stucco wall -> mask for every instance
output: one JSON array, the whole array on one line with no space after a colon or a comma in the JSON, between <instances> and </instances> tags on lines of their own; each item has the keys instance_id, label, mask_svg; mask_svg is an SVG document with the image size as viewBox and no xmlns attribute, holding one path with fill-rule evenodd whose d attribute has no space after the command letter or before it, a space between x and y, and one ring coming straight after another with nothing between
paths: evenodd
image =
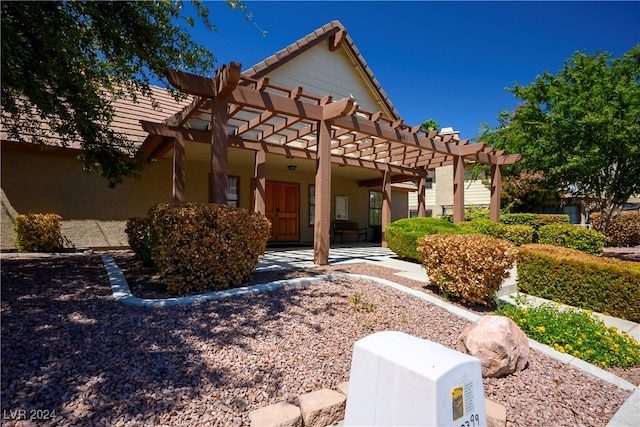
<instances>
[{"instance_id":1,"label":"stucco wall","mask_svg":"<svg viewBox=\"0 0 640 427\"><path fill-rule=\"evenodd\" d=\"M127 218L144 215L151 205L171 200L171 160L162 160L147 166L142 175L142 179L130 179L113 189L108 188L106 180L97 179L95 175L85 173L80 162L72 156L36 151L7 150L3 148L2 155L1 185L4 196L2 214L2 235L1 246L3 250L13 248L13 233L10 212L19 213L58 213L63 217L62 227L63 233L77 247L127 246L127 241L124 232L124 224Z\"/></svg>"},{"instance_id":2,"label":"stucco wall","mask_svg":"<svg viewBox=\"0 0 640 427\"><path fill-rule=\"evenodd\" d=\"M139 179L130 179L113 189L108 188L106 181L84 172L80 163L72 156L48 152L3 149L1 169L2 198L1 223L1 249L8 250L14 249L12 218L21 213L59 213L62 217L62 232L78 248L127 246L127 240L124 232L126 220L134 216L144 216L149 208L158 202L171 202L172 174L171 158L162 159L145 167ZM300 189L300 242L313 242L313 227L309 225L309 187L315 180L312 169L314 162L293 172L282 166L275 166L274 159L267 157L266 176L268 180L299 183ZM335 195L349 196L349 219L356 221L364 227L368 225L368 189L358 185L358 181L345 176L332 179L332 205L331 218L335 218ZM186 197L188 201L206 202L208 198L208 185L209 163L202 161L186 161ZM251 209L251 179L253 175L253 152L245 151L241 154L235 153L229 161L229 174L240 177L240 207ZM407 217L407 193L394 191L392 195L392 220Z\"/></svg>"}]
</instances>

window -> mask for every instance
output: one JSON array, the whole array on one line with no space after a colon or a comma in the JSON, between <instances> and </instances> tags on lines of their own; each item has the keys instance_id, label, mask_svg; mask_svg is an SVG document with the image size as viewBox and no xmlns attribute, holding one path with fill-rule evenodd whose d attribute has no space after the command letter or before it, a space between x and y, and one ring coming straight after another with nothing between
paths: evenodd
<instances>
[{"instance_id":1,"label":"window","mask_svg":"<svg viewBox=\"0 0 640 427\"><path fill-rule=\"evenodd\" d=\"M383 198L382 196L382 192L376 191L369 191L369 226L378 226L382 224L382 202Z\"/></svg>"},{"instance_id":2,"label":"window","mask_svg":"<svg viewBox=\"0 0 640 427\"><path fill-rule=\"evenodd\" d=\"M229 206L238 207L239 205L239 177L235 176L228 176L228 188L227 203Z\"/></svg>"},{"instance_id":3,"label":"window","mask_svg":"<svg viewBox=\"0 0 640 427\"><path fill-rule=\"evenodd\" d=\"M309 226L313 226L315 222L315 185L309 185Z\"/></svg>"}]
</instances>

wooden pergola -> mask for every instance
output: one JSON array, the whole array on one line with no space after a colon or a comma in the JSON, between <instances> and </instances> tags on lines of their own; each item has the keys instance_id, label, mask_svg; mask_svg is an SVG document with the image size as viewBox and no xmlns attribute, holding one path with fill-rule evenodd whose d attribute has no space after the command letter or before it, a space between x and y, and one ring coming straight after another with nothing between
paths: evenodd
<instances>
[{"instance_id":1,"label":"wooden pergola","mask_svg":"<svg viewBox=\"0 0 640 427\"><path fill-rule=\"evenodd\" d=\"M306 93L302 87L288 88L270 84L268 77L257 80L242 77L240 64L232 62L219 68L212 78L171 70L166 71L170 83L182 92L195 97L192 103L177 114L160 123L141 121L144 130L149 133L141 148L151 159L162 157L173 149L173 201L185 202L185 140L211 144L211 176L209 202L227 204L228 147L236 147L254 151L255 160L254 177L256 181L253 210L265 214L265 159L267 153L316 161L315 187L314 262L320 265L328 264L330 238L331 164L380 170L381 178L360 185L381 185L383 194L382 231L391 222L391 183L418 180L418 216L425 216L424 188L431 170L441 166L454 165L454 222L464 221L464 164L471 162L491 164L491 220L499 221L501 182L501 166L515 163L521 159L521 154L507 155L482 143L472 144L449 135L439 135L437 131L426 132L419 126L409 126L402 120L388 120L382 113L361 110L353 98L333 100L331 96L319 97Z\"/></svg>"}]
</instances>

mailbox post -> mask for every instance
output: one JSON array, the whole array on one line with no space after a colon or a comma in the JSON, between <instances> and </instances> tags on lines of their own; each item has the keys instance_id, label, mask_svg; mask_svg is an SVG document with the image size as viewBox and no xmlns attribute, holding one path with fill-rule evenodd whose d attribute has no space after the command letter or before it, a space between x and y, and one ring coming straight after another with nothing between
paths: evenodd
<instances>
[{"instance_id":1,"label":"mailbox post","mask_svg":"<svg viewBox=\"0 0 640 427\"><path fill-rule=\"evenodd\" d=\"M443 426L472 427L487 426L480 360L476 358L447 348L439 344L396 331L385 331L373 334L358 341L354 345L344 426Z\"/></svg>"}]
</instances>

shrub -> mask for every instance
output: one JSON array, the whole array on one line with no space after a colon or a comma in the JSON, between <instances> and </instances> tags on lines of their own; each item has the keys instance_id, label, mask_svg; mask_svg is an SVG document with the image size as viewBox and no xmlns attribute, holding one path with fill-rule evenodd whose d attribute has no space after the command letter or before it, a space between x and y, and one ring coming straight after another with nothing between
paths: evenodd
<instances>
[{"instance_id":1,"label":"shrub","mask_svg":"<svg viewBox=\"0 0 640 427\"><path fill-rule=\"evenodd\" d=\"M263 254L270 234L270 224L264 215L225 205L197 203L184 203L182 204L159 204L152 208L149 213L153 243L152 248L153 260L169 292L176 294L183 294L191 291L214 290L222 290L239 285L249 279L258 262L259 255Z\"/></svg>"},{"instance_id":2,"label":"shrub","mask_svg":"<svg viewBox=\"0 0 640 427\"><path fill-rule=\"evenodd\" d=\"M29 213L16 216L14 223L14 238L16 246L19 252L51 252L63 246L63 239L61 233L61 216L57 214L51 214Z\"/></svg>"},{"instance_id":3,"label":"shrub","mask_svg":"<svg viewBox=\"0 0 640 427\"><path fill-rule=\"evenodd\" d=\"M525 225L506 225L505 227L503 238L513 243L518 246L532 243L533 239L534 232L533 227Z\"/></svg>"},{"instance_id":4,"label":"shrub","mask_svg":"<svg viewBox=\"0 0 640 427\"><path fill-rule=\"evenodd\" d=\"M538 242L541 244L547 244L575 249L593 255L600 256L603 250L605 238L600 232L569 224L550 224L540 228L538 232Z\"/></svg>"},{"instance_id":5,"label":"shrub","mask_svg":"<svg viewBox=\"0 0 640 427\"><path fill-rule=\"evenodd\" d=\"M490 210L486 208L481 208L471 205L468 210L465 211L465 221L472 221L480 219L489 219L490 215Z\"/></svg>"},{"instance_id":6,"label":"shrub","mask_svg":"<svg viewBox=\"0 0 640 427\"><path fill-rule=\"evenodd\" d=\"M477 219L470 222L466 222L458 224L459 227L471 229L482 235L508 240L518 246L525 244L532 243L533 231L532 227L524 225L507 225L499 223L486 219Z\"/></svg>"},{"instance_id":7,"label":"shrub","mask_svg":"<svg viewBox=\"0 0 640 427\"><path fill-rule=\"evenodd\" d=\"M384 238L389 248L400 257L421 261L421 257L416 249L418 245L418 239L423 236L441 233L456 234L468 234L474 232L471 230L463 229L443 219L429 218L411 218L409 219L402 219L389 224L385 229Z\"/></svg>"},{"instance_id":8,"label":"shrub","mask_svg":"<svg viewBox=\"0 0 640 427\"><path fill-rule=\"evenodd\" d=\"M519 290L537 296L565 304L637 322L640 322L640 263L595 256L573 249L548 245L532 244L520 246L517 260L518 282Z\"/></svg>"},{"instance_id":9,"label":"shrub","mask_svg":"<svg viewBox=\"0 0 640 427\"><path fill-rule=\"evenodd\" d=\"M562 310L554 304L547 303L536 307L522 305L519 301L518 306L507 304L501 304L497 307L496 314L507 316L513 320L523 331L529 337L541 343L548 345L562 353L566 353L602 367L614 366L625 367L640 365L640 344L628 335L618 333L617 327L608 327L600 320L587 311L571 308Z\"/></svg>"},{"instance_id":10,"label":"shrub","mask_svg":"<svg viewBox=\"0 0 640 427\"><path fill-rule=\"evenodd\" d=\"M601 214L598 212L592 213L590 217L593 228L605 234L605 242L607 246L612 246L619 247L640 245L640 212L634 211L624 211L611 221L606 231L600 230L600 220Z\"/></svg>"},{"instance_id":11,"label":"shrub","mask_svg":"<svg viewBox=\"0 0 640 427\"><path fill-rule=\"evenodd\" d=\"M440 287L443 291L458 296L463 303L476 303L487 305L491 296L499 289L504 279L509 276L508 270L513 266L517 251L514 245L507 241L486 236L476 235L462 235L442 234L440 235L430 235L420 238L417 250L422 255L422 262L432 283Z\"/></svg>"},{"instance_id":12,"label":"shrub","mask_svg":"<svg viewBox=\"0 0 640 427\"><path fill-rule=\"evenodd\" d=\"M148 218L133 217L127 220L125 231L127 235L129 245L133 251L144 264L151 266L153 266L152 249L152 240L150 223Z\"/></svg>"},{"instance_id":13,"label":"shrub","mask_svg":"<svg viewBox=\"0 0 640 427\"><path fill-rule=\"evenodd\" d=\"M500 220L502 224L509 225L526 225L533 228L532 242L536 243L538 240L538 230L542 227L549 224L562 223L569 224L570 220L569 216L565 214L544 214L522 213L513 213L509 214L502 214Z\"/></svg>"}]
</instances>

